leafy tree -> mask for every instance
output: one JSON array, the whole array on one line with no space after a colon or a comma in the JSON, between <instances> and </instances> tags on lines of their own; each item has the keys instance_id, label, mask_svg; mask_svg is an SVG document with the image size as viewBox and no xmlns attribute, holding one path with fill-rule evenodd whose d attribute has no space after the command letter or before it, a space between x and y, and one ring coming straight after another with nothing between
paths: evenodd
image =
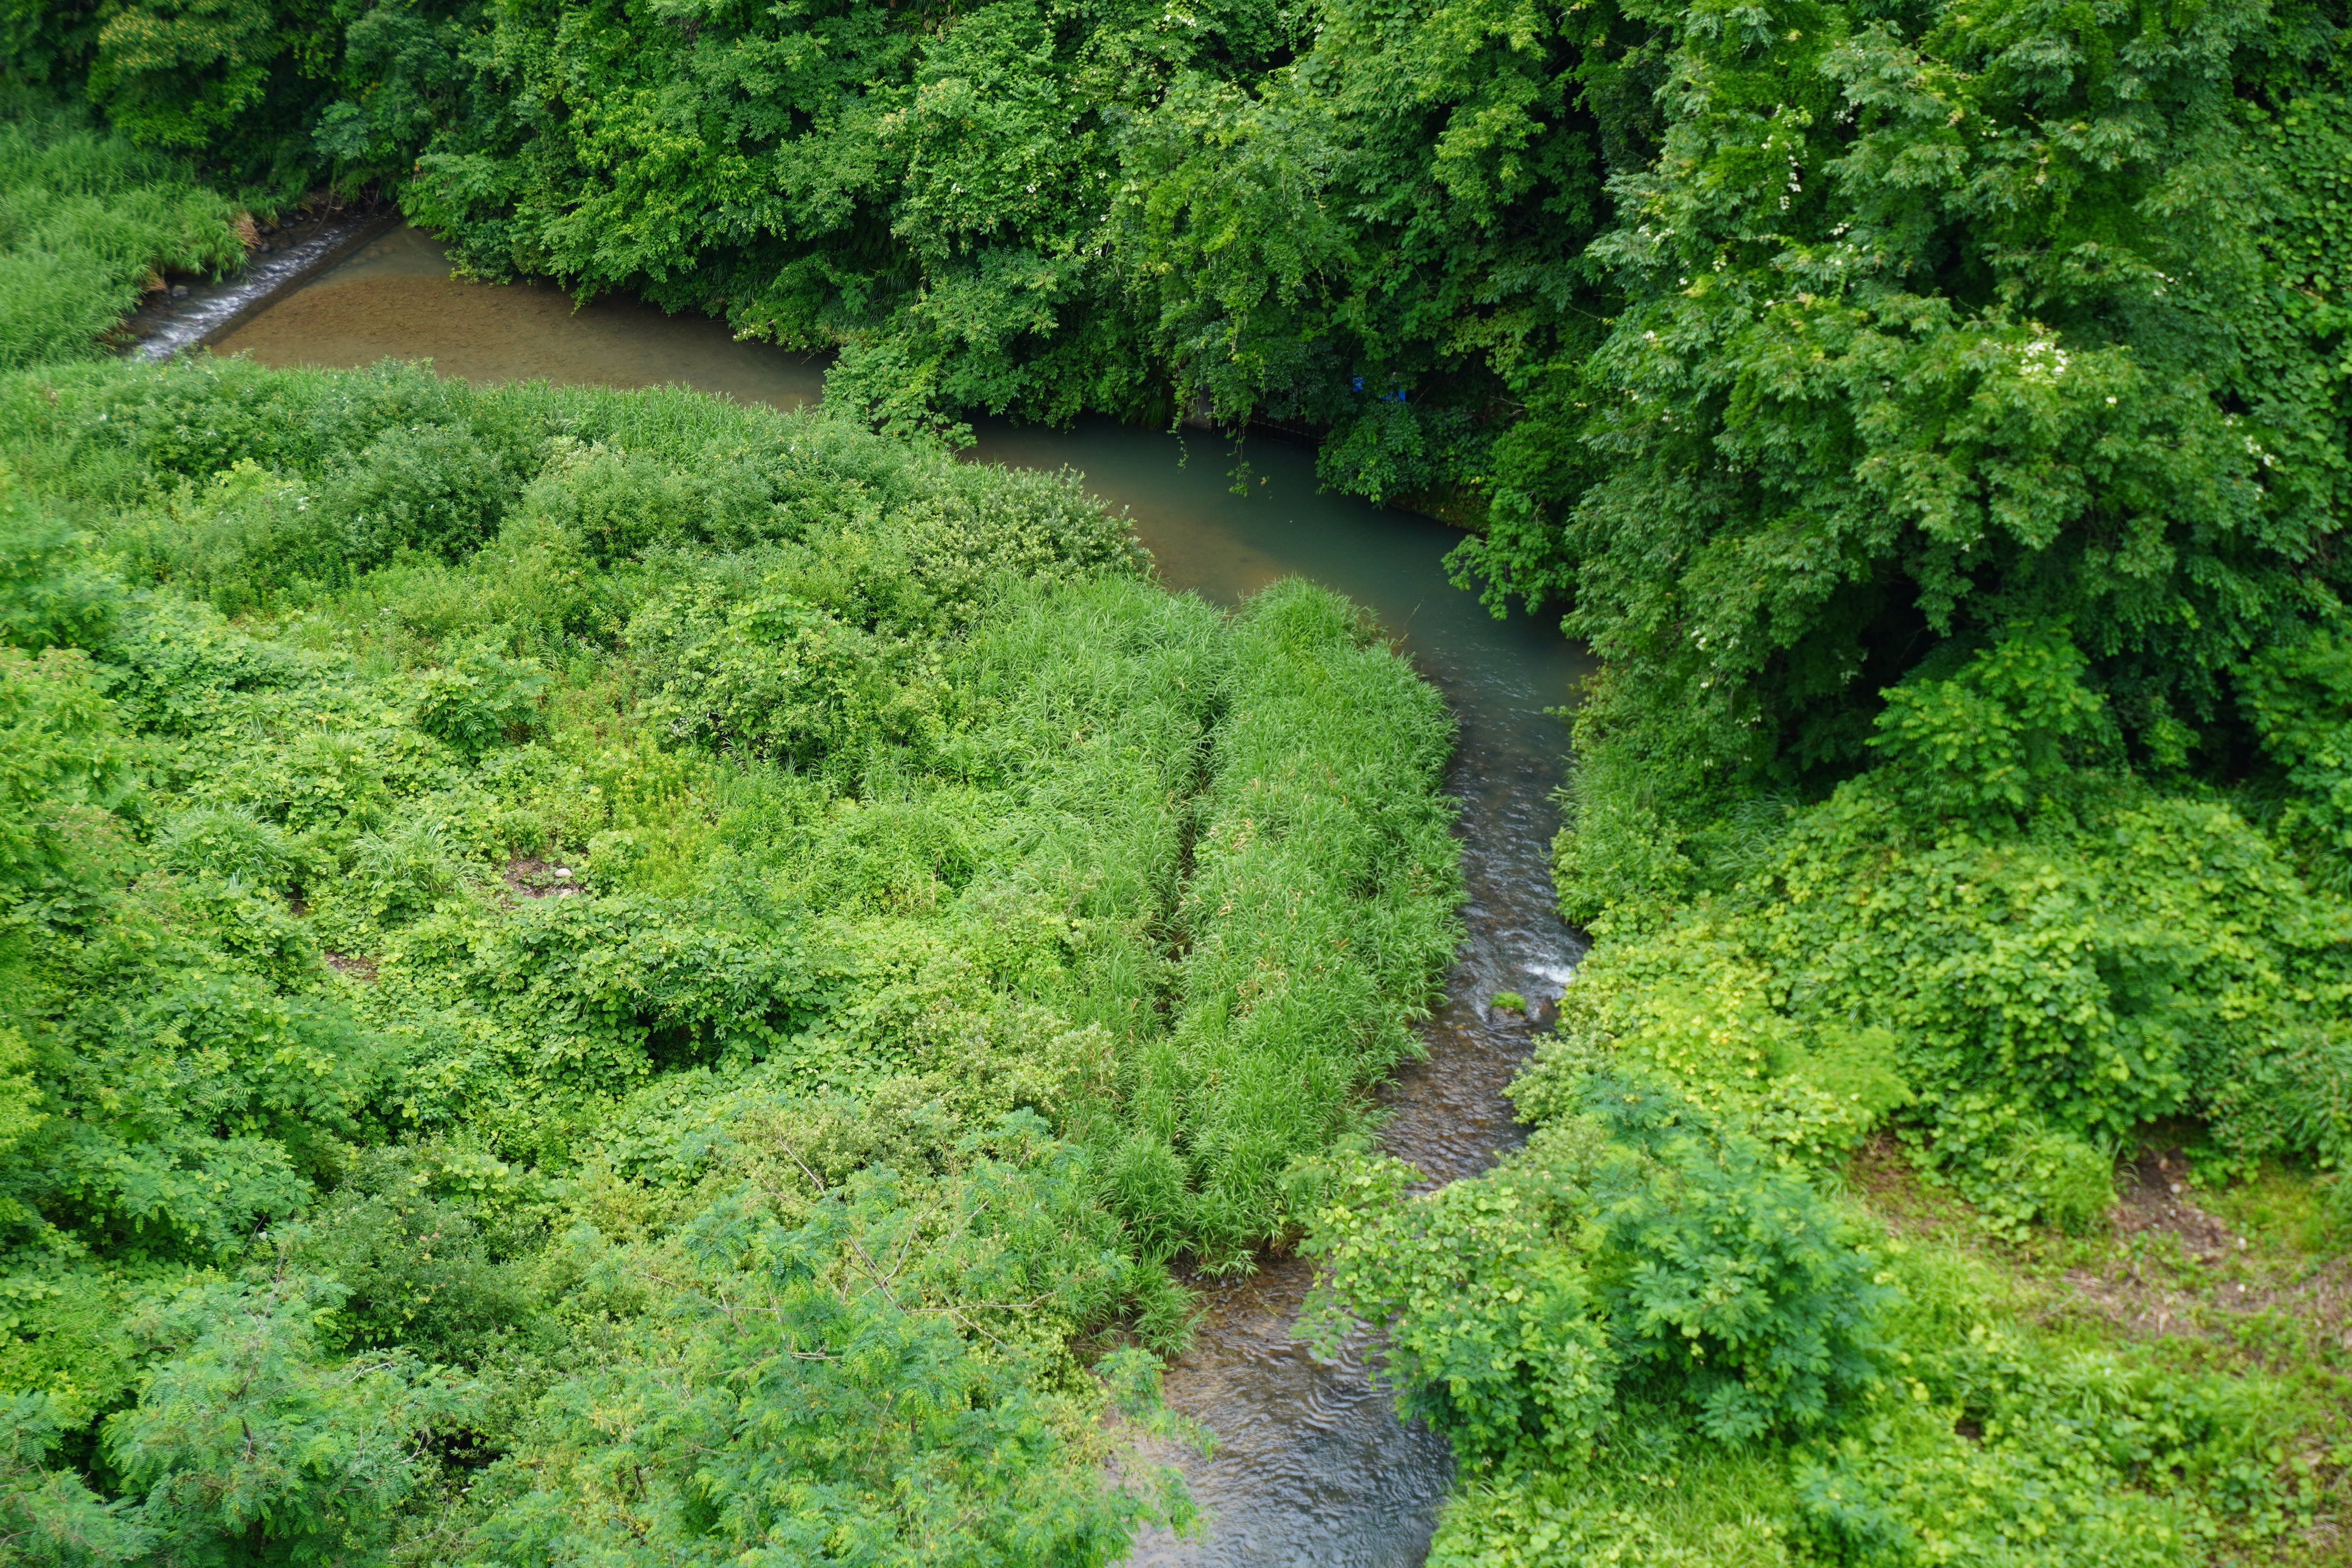
<instances>
[{"instance_id":1,"label":"leafy tree","mask_svg":"<svg viewBox=\"0 0 2352 1568\"><path fill-rule=\"evenodd\" d=\"M1592 249L1613 268L1628 303L1585 371L1592 388L1584 437L1608 473L1542 503L1570 567L1571 625L1617 665L1587 728L1641 746L1669 793L1696 800L1741 780L1853 767L1874 701L1946 638L1989 638L2028 618L2068 618L2124 732L2154 755L2179 755L2181 722L2211 724L2241 654L2334 595L2328 490L2342 446L2342 411L2323 398L2241 413L2257 384L2231 323L2272 319L2282 277L2256 237L2297 230L2261 159L2268 104L2293 101L2304 68L2329 69L2296 21L2222 7L2156 28L2120 12L2085 21L2032 6L1866 17L1833 6L1794 9L1753 37L1691 16L1672 25L1674 83L1658 160L1616 179L1619 222ZM1499 542L1477 557L1511 581Z\"/></svg>"},{"instance_id":2,"label":"leafy tree","mask_svg":"<svg viewBox=\"0 0 2352 1568\"><path fill-rule=\"evenodd\" d=\"M1622 124L1604 125L1623 61L1616 10L1468 3L1439 5L1339 4L1326 7L1309 48L1258 82L1232 82L1202 71L1180 77L1122 146L1122 195L1110 217L1115 258L1182 400L1236 425L1259 409L1331 428L1319 461L1328 482L1379 499L1486 483L1489 443L1562 359L1590 351L1594 275L1580 256L1605 216L1601 146Z\"/></svg>"},{"instance_id":3,"label":"leafy tree","mask_svg":"<svg viewBox=\"0 0 2352 1568\"><path fill-rule=\"evenodd\" d=\"M0 1545L7 1548L11 1560L45 1568L95 1568L145 1560L155 1542L153 1532L143 1526L135 1509L124 1500L104 1500L74 1471L44 1468L43 1463L58 1447L65 1427L49 1395L21 1392L0 1413Z\"/></svg>"},{"instance_id":4,"label":"leafy tree","mask_svg":"<svg viewBox=\"0 0 2352 1568\"><path fill-rule=\"evenodd\" d=\"M346 1295L333 1283L297 1278L262 1284L199 1288L158 1310L151 1332L185 1346L144 1378L137 1407L108 1418L105 1447L165 1561L188 1563L328 1562L373 1552L389 1534L394 1510L420 1481L429 1464L421 1439L467 1407L467 1387L397 1352L366 1353L338 1363L319 1355L318 1321Z\"/></svg>"}]
</instances>

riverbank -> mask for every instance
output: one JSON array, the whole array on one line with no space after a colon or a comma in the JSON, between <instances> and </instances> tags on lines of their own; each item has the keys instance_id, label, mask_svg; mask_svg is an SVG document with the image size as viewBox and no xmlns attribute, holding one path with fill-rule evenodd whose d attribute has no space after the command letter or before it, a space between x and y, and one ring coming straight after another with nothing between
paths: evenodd
<instances>
[{"instance_id":1,"label":"riverbank","mask_svg":"<svg viewBox=\"0 0 2352 1568\"><path fill-rule=\"evenodd\" d=\"M1537 967L1459 972L1448 1005L1477 1022L1427 1080L1448 1137L1412 1162L1466 1181L1416 1199L1392 1167L1360 1171L1370 1209L1334 1205L1313 1233L1337 1258L1335 1305L1397 1328L1405 1392L1470 1463L1436 1547L1444 1563L1538 1560L1549 1546L1683 1561L1909 1563L1944 1539L1987 1561L2025 1538L2060 1560L2176 1563L2188 1553L2323 1555L2341 1541L2343 1349L2328 1337L2342 1268L2328 1167L2342 1161L2342 907L2326 801L2342 651L2324 627L2227 668L2267 793L2219 794L2136 746L2168 734L2049 624L2027 619L1909 671L1838 732L1859 762L1835 784L1777 795L1727 787L1709 770L1760 743L1732 710L1663 702L1675 676L1630 643L1599 684L1559 863L1560 894L1603 942L1518 1096L1539 1135L1524 1152L1496 1097L1529 1041L1492 1003ZM1388 1421L1344 1332L1320 1362L1286 1338L1305 1269L1293 1263L1220 1305L1199 1358L1169 1384L1238 1436L1195 1480L1234 1533L1174 1550L1181 1560L1248 1562L1307 1531L1339 1561L1417 1553L1445 1447ZM1318 576L1381 579L1365 540L1444 531L1378 510L1318 511L1310 462L1252 461L1253 495L1173 441L1102 423L1063 435L982 426L980 452L1052 468L1079 450L1098 490L1127 495L1167 571L1238 595L1313 551ZM1416 594L1409 575L1368 595L1432 674L1424 609L1469 600ZM1756 1220L1748 1247L1702 1237L1708 1204ZM292 351L341 319L323 300L286 332ZM1753 1281L1724 1307L1675 1271ZM433 317L415 278L383 335ZM1672 1321L1706 1353L1689 1363L1655 1323ZM2186 1423L2143 1456L2133 1446L2177 1412ZM1548 702L1509 704L1498 743ZM1737 625L1743 580L1712 579ZM1505 901L1541 882L1517 859ZM518 341L570 330L552 309Z\"/></svg>"},{"instance_id":2,"label":"riverbank","mask_svg":"<svg viewBox=\"0 0 2352 1568\"><path fill-rule=\"evenodd\" d=\"M244 216L240 224L253 227L241 264L223 276L171 281L159 273L137 307L109 335L124 352L155 361L212 342L315 276L344 260L398 222L397 214L377 205L345 205L323 193L308 206L262 225Z\"/></svg>"},{"instance_id":3,"label":"riverbank","mask_svg":"<svg viewBox=\"0 0 2352 1568\"><path fill-rule=\"evenodd\" d=\"M217 276L241 265L247 240L235 203L200 184L186 159L144 148L93 126L85 111L12 87L0 87L0 371L55 359L95 357L147 291L161 288L165 274Z\"/></svg>"},{"instance_id":4,"label":"riverbank","mask_svg":"<svg viewBox=\"0 0 2352 1568\"><path fill-rule=\"evenodd\" d=\"M490 284L460 278L446 247L425 232L376 213L319 219L280 249L304 248L310 258L298 268L286 254L246 279L174 299L151 296L126 329L151 353L178 352L202 343L222 353L251 353L265 363L358 368L385 358L430 360L441 374L488 384L541 378L559 384L684 385L743 402L790 409L820 400L830 356L804 354L736 337L717 320L668 312L625 296L605 295L583 307L545 279ZM1188 420L1182 427L1185 447L1228 468L1260 471L1256 455L1273 447L1316 450L1318 432L1281 422L1250 423L1237 432ZM1430 491L1395 498L1389 510L1414 512L1466 531L1483 521L1483 505L1474 497ZM981 460L1024 447L1017 424L982 416L972 422ZM1117 423L1088 416L1078 422L1092 430ZM233 310L206 303L212 297L235 298ZM332 233L333 249L317 247Z\"/></svg>"},{"instance_id":5,"label":"riverbank","mask_svg":"<svg viewBox=\"0 0 2352 1568\"><path fill-rule=\"evenodd\" d=\"M1431 1052L1381 1091L1383 1145L1446 1178L1482 1170L1518 1135L1502 1090L1532 1043L1523 1018L1491 1005L1506 990L1547 1002L1564 985L1580 947L1553 914L1547 864L1566 728L1551 712L1588 666L1552 633L1518 616L1498 621L1446 578L1443 559L1457 537L1443 524L1323 491L1310 450L1288 442L1254 445L1248 494L1235 495L1224 443L1087 420L1066 433L982 421L967 459L1044 471L1078 470L1088 491L1118 509L1151 553L1161 583L1230 605L1285 576L1302 573L1365 604L1445 697L1463 731L1446 788L1462 804L1470 934L1435 1018L1422 1032ZM1324 1364L1287 1342L1307 1281L1290 1268L1245 1290L1247 1308L1211 1310L1192 1352L1171 1368L1170 1400L1218 1435L1220 1458L1205 1462L1172 1447L1214 1524L1202 1542L1147 1544L1142 1561L1249 1563L1301 1539L1321 1542L1310 1561L1356 1566L1370 1551L1417 1562L1452 1471L1444 1444L1400 1426L1358 1359ZM535 379L630 384L666 379L771 406L799 406L822 392L821 365L762 344L737 343L711 323L608 300L578 312L553 290L454 280L438 249L413 231L387 236L229 333L219 347L279 363L368 364L382 357L432 358L437 369L493 383Z\"/></svg>"},{"instance_id":6,"label":"riverbank","mask_svg":"<svg viewBox=\"0 0 2352 1568\"><path fill-rule=\"evenodd\" d=\"M5 1369L70 1432L113 1410L161 1464L194 1468L138 1388L187 1386L234 1331L273 1345L281 1404L368 1367L370 1405L321 1419L385 1484L316 1527L391 1550L408 1530L551 1531L549 1551L602 1527L580 1401L644 1405L633 1464L664 1472L645 1435L707 1452L679 1375L718 1397L758 1365L793 1373L765 1394L785 1428L721 1439L752 1471L833 1488L825 1524L961 1553L992 1532L1098 1557L1162 1504L1150 1490L1102 1490L1099 1417L1114 1401L1148 1422L1151 1377L1132 1355L1075 1363L1069 1340L1118 1325L1163 1349L1181 1341L1187 1304L1164 1270L1176 1256L1237 1263L1290 1219L1300 1173L1377 1121L1361 1091L1402 1058L1455 947L1461 883L1441 777L1453 731L1437 695L1338 597L1293 581L1227 611L1149 584L1125 527L1063 479L950 462L809 412L789 416L679 392L473 388L413 369L294 373L201 358L163 366L49 367L1 390L12 468L40 506L78 521L89 547L50 542L38 571L84 574L93 612L36 629L77 653L6 663L15 703L104 671L115 707L75 708L91 745L142 748L145 817L116 823L131 882L121 921L184 919L184 933L120 984L163 995L179 1031L136 1047L163 1061L184 1042L254 1118L250 1170L167 1211L173 1238L52 1270L38 1335ZM147 1186L99 1199L112 1214L218 1152L165 1090L111 1119L79 1099L115 979L33 962L35 1074L79 1126L144 1134ZM183 990L207 984L272 1017L310 1066L308 1121L296 1118ZM203 1297L194 1360L68 1329L137 1316L150 1278ZM821 1459L828 1439L925 1389L934 1405L883 1452ZM117 1510L123 1530L228 1530L194 1502ZM480 1490L431 1457L445 1445L499 1458ZM943 1468L966 1479L913 1514L887 1500ZM800 1526L753 1512L711 1540L755 1542ZM667 1491L629 1504L633 1528L677 1531ZM25 1149L26 1172L58 1169L64 1122ZM880 1373L839 1362L892 1345Z\"/></svg>"}]
</instances>

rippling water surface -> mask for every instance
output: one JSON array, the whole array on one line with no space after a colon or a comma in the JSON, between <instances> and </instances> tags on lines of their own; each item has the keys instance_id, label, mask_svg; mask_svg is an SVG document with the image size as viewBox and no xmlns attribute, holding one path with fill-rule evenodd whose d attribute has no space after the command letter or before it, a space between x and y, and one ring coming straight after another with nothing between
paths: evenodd
<instances>
[{"instance_id":1,"label":"rippling water surface","mask_svg":"<svg viewBox=\"0 0 2352 1568\"><path fill-rule=\"evenodd\" d=\"M1548 1006L1582 951L1554 914L1547 857L1566 731L1552 715L1587 664L1559 635L1519 616L1499 622L1449 581L1441 562L1459 534L1426 518L1318 490L1307 449L1261 438L1249 442L1242 479L1227 441L1086 421L1068 432L983 422L972 459L1083 472L1088 489L1128 510L1168 585L1228 603L1283 575L1307 575L1368 605L1449 700L1462 730L1448 784L1462 803L1468 932L1441 1010L1425 1030L1430 1054L1384 1088L1385 1147L1439 1182L1482 1171L1518 1136L1501 1092L1528 1047L1527 1023L1489 1005L1505 989ZM1195 1538L1144 1540L1133 1561L1159 1568L1410 1568L1422 1563L1453 1465L1443 1438L1401 1424L1368 1378L1360 1345L1326 1362L1289 1338L1311 1274L1299 1259L1276 1259L1248 1281L1203 1284L1207 1313L1194 1350L1169 1372L1168 1399L1215 1436L1212 1456L1172 1450L1209 1521ZM432 358L443 373L487 382L532 379L633 386L673 382L782 407L814 400L823 389L820 365L771 346L736 342L720 324L612 299L576 311L562 292L539 284L496 287L453 280L437 244L413 229L394 229L248 318L216 344L271 363L364 364L383 357Z\"/></svg>"}]
</instances>

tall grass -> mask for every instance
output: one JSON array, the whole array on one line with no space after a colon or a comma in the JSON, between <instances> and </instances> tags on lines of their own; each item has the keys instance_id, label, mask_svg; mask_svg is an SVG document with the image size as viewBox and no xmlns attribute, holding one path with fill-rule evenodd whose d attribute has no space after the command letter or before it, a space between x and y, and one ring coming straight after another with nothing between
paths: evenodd
<instances>
[{"instance_id":1,"label":"tall grass","mask_svg":"<svg viewBox=\"0 0 2352 1568\"><path fill-rule=\"evenodd\" d=\"M240 264L246 252L231 201L197 184L185 161L142 148L90 126L85 115L21 92L0 93L0 369L100 353L100 340L136 305L145 282L163 270L222 273Z\"/></svg>"},{"instance_id":2,"label":"tall grass","mask_svg":"<svg viewBox=\"0 0 2352 1568\"><path fill-rule=\"evenodd\" d=\"M1133 1091L1137 1133L1180 1152L1192 1177L1188 1232L1208 1264L1234 1263L1291 1221L1285 1179L1342 1140L1369 1128L1364 1088L1421 1048L1412 1028L1455 950L1462 885L1451 802L1436 788L1454 735L1443 701L1339 595L1291 579L1251 600L1234 625L1233 694L1210 746L1210 777L1181 916L1187 936L1175 1028L1138 1063Z\"/></svg>"}]
</instances>

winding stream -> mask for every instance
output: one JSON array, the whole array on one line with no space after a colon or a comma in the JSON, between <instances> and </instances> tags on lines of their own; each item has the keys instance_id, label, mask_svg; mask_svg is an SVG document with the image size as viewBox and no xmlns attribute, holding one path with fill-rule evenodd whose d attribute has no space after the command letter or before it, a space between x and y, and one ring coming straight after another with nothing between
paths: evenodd
<instances>
[{"instance_id":1,"label":"winding stream","mask_svg":"<svg viewBox=\"0 0 2352 1568\"><path fill-rule=\"evenodd\" d=\"M1462 802L1468 932L1442 1009L1424 1030L1431 1054L1384 1089L1385 1147L1441 1182L1481 1171L1518 1136L1501 1092L1528 1047L1527 1024L1487 1005L1503 989L1547 1003L1557 997L1582 948L1555 915L1547 862L1566 727L1550 714L1587 664L1559 636L1521 616L1498 622L1448 580L1441 561L1458 535L1440 522L1317 489L1310 451L1259 438L1249 443L1246 494L1234 494L1228 443L1085 420L1067 432L983 422L972 459L1083 472L1087 489L1128 510L1168 586L1228 603L1283 575L1307 575L1370 606L1450 701L1461 729L1448 784ZM1237 1287L1210 1287L1197 1346L1168 1373L1169 1402L1216 1435L1214 1455L1179 1454L1209 1526L1194 1539L1147 1538L1132 1560L1157 1568L1414 1568L1423 1561L1453 1464L1442 1437L1399 1423L1354 1352L1323 1362L1288 1337L1310 1274L1297 1259L1279 1259ZM567 295L545 285L488 286L452 279L439 246L415 229L390 229L258 310L251 298L173 340L187 342L243 314L214 346L274 364L357 366L387 357L432 359L442 373L486 382L535 379L632 386L677 383L749 401L793 407L820 395L822 367L773 346L735 342L721 323L611 299L575 311Z\"/></svg>"}]
</instances>

